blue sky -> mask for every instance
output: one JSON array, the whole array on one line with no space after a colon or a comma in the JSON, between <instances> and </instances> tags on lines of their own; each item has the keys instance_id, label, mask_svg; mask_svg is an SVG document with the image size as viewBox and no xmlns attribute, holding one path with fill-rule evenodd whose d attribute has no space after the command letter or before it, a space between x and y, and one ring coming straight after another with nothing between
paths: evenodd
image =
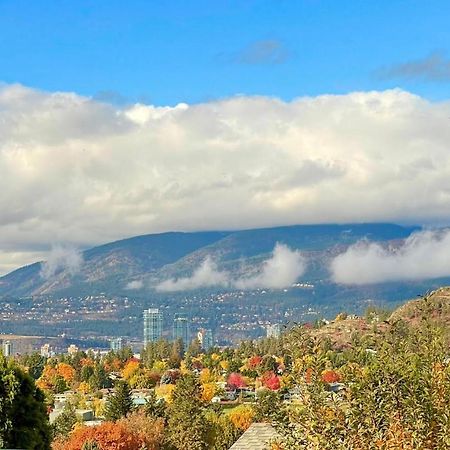
<instances>
[{"instance_id":1,"label":"blue sky","mask_svg":"<svg viewBox=\"0 0 450 450\"><path fill-rule=\"evenodd\" d=\"M0 0L0 82L21 84L49 91L70 91L116 102L142 101L160 105L172 105L180 102L195 103L241 94L256 94L274 96L287 100L300 96L385 89L399 87L433 100L447 99L450 82L450 1L402 1L398 0L358 1L337 0L269 1L120 1L114 0L78 1Z\"/></svg>"}]
</instances>

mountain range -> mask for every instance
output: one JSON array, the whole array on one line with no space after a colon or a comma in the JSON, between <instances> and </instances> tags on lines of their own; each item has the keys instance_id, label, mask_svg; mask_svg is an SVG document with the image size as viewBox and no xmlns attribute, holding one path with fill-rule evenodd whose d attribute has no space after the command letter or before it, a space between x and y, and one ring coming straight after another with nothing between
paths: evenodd
<instances>
[{"instance_id":1,"label":"mountain range","mask_svg":"<svg viewBox=\"0 0 450 450\"><path fill-rule=\"evenodd\" d=\"M158 284L165 280L190 276L208 257L220 268L241 277L253 272L270 256L277 242L285 245L292 249L299 250L308 257L308 267L301 278L310 282L325 281L329 278L328 267L330 258L360 240L380 242L384 245L396 245L421 228L412 226L408 227L393 224L375 223L370 224L318 225L304 225L233 231L205 232L173 232L138 236L109 243L85 250L80 255L80 263L76 270L65 262L63 254L48 277L44 268L51 262L38 262L18 269L0 278L0 297L13 297L77 295L130 293L130 287L142 294L151 295Z\"/></svg>"}]
</instances>

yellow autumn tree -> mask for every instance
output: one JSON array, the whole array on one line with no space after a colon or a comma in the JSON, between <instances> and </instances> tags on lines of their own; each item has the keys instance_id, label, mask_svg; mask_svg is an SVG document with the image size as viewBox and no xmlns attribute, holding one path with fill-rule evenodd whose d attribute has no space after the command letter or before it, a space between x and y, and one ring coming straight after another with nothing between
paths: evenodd
<instances>
[{"instance_id":1,"label":"yellow autumn tree","mask_svg":"<svg viewBox=\"0 0 450 450\"><path fill-rule=\"evenodd\" d=\"M123 370L122 371L122 375L124 379L128 381L129 380L139 372L140 366L139 362L138 361L130 360L125 365Z\"/></svg>"},{"instance_id":2,"label":"yellow autumn tree","mask_svg":"<svg viewBox=\"0 0 450 450\"><path fill-rule=\"evenodd\" d=\"M229 417L231 421L235 427L244 431L248 429L252 423L255 415L254 411L252 407L248 405L240 405L234 409L230 412Z\"/></svg>"},{"instance_id":3,"label":"yellow autumn tree","mask_svg":"<svg viewBox=\"0 0 450 450\"><path fill-rule=\"evenodd\" d=\"M175 384L162 384L164 385L160 385L155 388L155 393L158 399L159 398L163 398L166 402L170 404L172 401L172 394L175 388Z\"/></svg>"},{"instance_id":4,"label":"yellow autumn tree","mask_svg":"<svg viewBox=\"0 0 450 450\"><path fill-rule=\"evenodd\" d=\"M217 391L217 385L213 382L209 382L211 383L206 383L202 384L201 389L202 387L201 399L206 402L209 403L215 395Z\"/></svg>"}]
</instances>

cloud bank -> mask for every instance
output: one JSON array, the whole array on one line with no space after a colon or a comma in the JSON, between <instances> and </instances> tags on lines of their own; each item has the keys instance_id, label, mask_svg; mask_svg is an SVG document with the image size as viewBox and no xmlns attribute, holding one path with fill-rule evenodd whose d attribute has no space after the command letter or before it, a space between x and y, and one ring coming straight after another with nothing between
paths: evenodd
<instances>
[{"instance_id":1,"label":"cloud bank","mask_svg":"<svg viewBox=\"0 0 450 450\"><path fill-rule=\"evenodd\" d=\"M125 289L130 290L138 290L143 288L144 286L144 282L141 280L133 280L126 284Z\"/></svg>"},{"instance_id":2,"label":"cloud bank","mask_svg":"<svg viewBox=\"0 0 450 450\"><path fill-rule=\"evenodd\" d=\"M217 264L208 257L207 257L197 269L193 273L191 277L186 277L175 279L169 279L162 282L156 286L156 290L164 292L191 290L214 286L218 286L227 287L229 284L229 276L228 272L218 270Z\"/></svg>"},{"instance_id":3,"label":"cloud bank","mask_svg":"<svg viewBox=\"0 0 450 450\"><path fill-rule=\"evenodd\" d=\"M279 289L289 287L304 273L306 266L305 260L299 251L295 250L291 250L288 246L277 243L270 258L263 262L261 269L256 275L248 277L233 278L229 272L219 270L217 265L208 256L202 263L193 273L191 277L165 280L156 286L156 290L165 292L176 291L191 290L213 286L235 288L244 290L262 288Z\"/></svg>"},{"instance_id":4,"label":"cloud bank","mask_svg":"<svg viewBox=\"0 0 450 450\"><path fill-rule=\"evenodd\" d=\"M331 263L331 271L333 280L338 283L355 285L370 284L394 281L404 281L428 279L450 276L450 229L442 232L425 231L411 235L400 248L392 249L385 248L375 243L361 242L349 247L347 251L337 256Z\"/></svg>"},{"instance_id":5,"label":"cloud bank","mask_svg":"<svg viewBox=\"0 0 450 450\"><path fill-rule=\"evenodd\" d=\"M278 289L288 287L294 283L305 272L306 262L304 258L298 250L291 250L288 246L281 244L277 244L274 249L272 257L264 262L260 273L254 276L246 278L242 278L233 281L233 285L237 288L242 289L267 288Z\"/></svg>"},{"instance_id":6,"label":"cloud bank","mask_svg":"<svg viewBox=\"0 0 450 450\"><path fill-rule=\"evenodd\" d=\"M242 96L192 105L181 104L173 107L159 107L145 104L119 105L64 92L48 93L16 85L0 85L0 272L22 264L34 262L34 253L45 259L53 241L64 242L71 247L84 247L134 235L172 230L224 229L247 228L306 223L339 223L359 221L386 221L414 223L450 223L450 102L434 103L400 90L300 98L287 102L275 98Z\"/></svg>"},{"instance_id":7,"label":"cloud bank","mask_svg":"<svg viewBox=\"0 0 450 450\"><path fill-rule=\"evenodd\" d=\"M51 278L60 271L65 270L71 275L77 274L80 270L83 263L83 257L80 251L74 248L58 245L53 247L49 253L47 260L43 262L40 273L41 277L47 280Z\"/></svg>"}]
</instances>

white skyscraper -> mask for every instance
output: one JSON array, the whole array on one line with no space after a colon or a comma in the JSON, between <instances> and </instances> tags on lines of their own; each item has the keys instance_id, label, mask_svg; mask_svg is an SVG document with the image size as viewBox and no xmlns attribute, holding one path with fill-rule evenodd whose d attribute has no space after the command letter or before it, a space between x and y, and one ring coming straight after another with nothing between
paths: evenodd
<instances>
[{"instance_id":1,"label":"white skyscraper","mask_svg":"<svg viewBox=\"0 0 450 450\"><path fill-rule=\"evenodd\" d=\"M4 341L2 344L2 352L5 357L9 357L12 356L12 343L9 341Z\"/></svg>"}]
</instances>

